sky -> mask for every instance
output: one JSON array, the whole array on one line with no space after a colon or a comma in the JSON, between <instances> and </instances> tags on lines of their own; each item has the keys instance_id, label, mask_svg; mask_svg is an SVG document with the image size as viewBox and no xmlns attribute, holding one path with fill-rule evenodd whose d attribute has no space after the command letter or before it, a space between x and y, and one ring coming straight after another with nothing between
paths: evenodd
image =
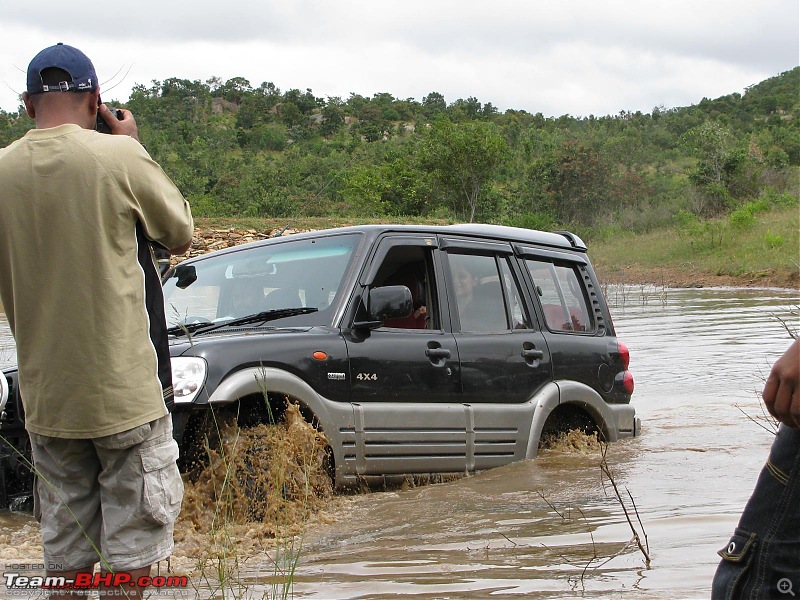
<instances>
[{"instance_id":1,"label":"sky","mask_svg":"<svg viewBox=\"0 0 800 600\"><path fill-rule=\"evenodd\" d=\"M202 81L243 77L255 87L270 81L283 91L296 88L322 98L389 93L396 98L421 100L432 91L443 94L447 103L472 96L503 111L511 108L549 116L595 116L687 106L735 92L800 65L800 3L796 0L489 0L368 0L169 0L138 0L134 3L75 3L62 0L40 0L35 3L12 2L3 6L0 24L0 110L17 111L28 62L41 49L61 41L77 47L93 58L104 100L126 101L133 86L174 77Z\"/></svg>"}]
</instances>

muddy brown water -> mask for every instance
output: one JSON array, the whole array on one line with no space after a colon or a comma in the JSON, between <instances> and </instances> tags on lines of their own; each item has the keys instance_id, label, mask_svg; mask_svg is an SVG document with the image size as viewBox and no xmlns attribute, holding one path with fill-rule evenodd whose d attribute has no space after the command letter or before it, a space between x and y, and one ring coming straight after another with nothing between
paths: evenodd
<instances>
[{"instance_id":1,"label":"muddy brown water","mask_svg":"<svg viewBox=\"0 0 800 600\"><path fill-rule=\"evenodd\" d=\"M716 551L726 544L768 452L772 435L756 423L762 419L758 393L771 364L790 343L783 323L800 328L796 290L710 289L665 290L627 285L607 290L619 336L629 346L636 387L633 401L642 420L642 436L610 445L606 456L622 494L631 493L647 537L651 562L648 567L638 547L629 544L633 534L607 480L601 477L598 452L592 448L563 447L542 452L537 458L446 483L333 498L325 512L309 521L301 538L293 538L293 549L300 552L288 597L329 599L344 598L707 598L718 559ZM280 597L291 563L272 545L251 545L240 551L236 579L226 596ZM35 523L26 515L0 513L0 564L5 567L17 561L38 562L40 549ZM179 541L174 564L193 575L192 596L222 596L203 581L196 564L199 546ZM13 344L0 314L0 364L13 362ZM233 535L254 538L245 528Z\"/></svg>"}]
</instances>

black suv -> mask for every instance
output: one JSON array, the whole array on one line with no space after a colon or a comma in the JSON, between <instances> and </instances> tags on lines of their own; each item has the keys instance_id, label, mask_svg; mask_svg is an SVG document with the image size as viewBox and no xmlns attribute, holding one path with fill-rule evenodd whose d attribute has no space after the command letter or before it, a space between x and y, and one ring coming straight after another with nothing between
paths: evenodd
<instances>
[{"instance_id":1,"label":"black suv","mask_svg":"<svg viewBox=\"0 0 800 600\"><path fill-rule=\"evenodd\" d=\"M613 323L581 239L567 232L551 233L489 225L417 226L370 225L309 232L247 244L187 260L165 273L163 287L170 334L175 400L174 431L185 457L201 446L202 424L210 406L233 412L244 425L280 416L287 400L297 403L306 417L323 432L330 445L331 473L337 486L346 486L374 476L476 471L535 456L543 435L577 427L596 430L607 441L638 434L638 420L630 403L633 385L627 348L615 336ZM2 377L4 399L10 395L0 423L0 432L25 453L27 441L20 419L21 409L13 370ZM28 470L7 450L2 465L7 495L18 493Z\"/></svg>"}]
</instances>

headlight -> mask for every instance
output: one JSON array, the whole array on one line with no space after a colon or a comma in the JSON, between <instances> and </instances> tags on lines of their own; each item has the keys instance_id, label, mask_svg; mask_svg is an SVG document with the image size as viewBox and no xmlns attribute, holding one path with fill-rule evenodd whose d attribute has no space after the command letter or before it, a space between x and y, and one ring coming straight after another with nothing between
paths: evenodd
<instances>
[{"instance_id":1,"label":"headlight","mask_svg":"<svg viewBox=\"0 0 800 600\"><path fill-rule=\"evenodd\" d=\"M205 382L207 371L207 365L204 359L196 357L173 357L171 361L172 375L175 403L188 403L193 401Z\"/></svg>"},{"instance_id":2,"label":"headlight","mask_svg":"<svg viewBox=\"0 0 800 600\"><path fill-rule=\"evenodd\" d=\"M9 386L5 375L0 372L0 414L4 410L7 402L9 398Z\"/></svg>"}]
</instances>

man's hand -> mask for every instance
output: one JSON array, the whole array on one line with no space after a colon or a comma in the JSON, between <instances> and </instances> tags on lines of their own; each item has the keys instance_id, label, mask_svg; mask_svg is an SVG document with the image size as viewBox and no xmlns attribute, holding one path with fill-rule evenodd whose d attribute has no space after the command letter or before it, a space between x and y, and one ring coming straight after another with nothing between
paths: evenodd
<instances>
[{"instance_id":1,"label":"man's hand","mask_svg":"<svg viewBox=\"0 0 800 600\"><path fill-rule=\"evenodd\" d=\"M764 403L770 414L783 423L791 427L800 427L800 339L796 339L780 358L775 362L762 392Z\"/></svg>"},{"instance_id":2,"label":"man's hand","mask_svg":"<svg viewBox=\"0 0 800 600\"><path fill-rule=\"evenodd\" d=\"M118 119L109 109L104 103L99 106L99 111L102 117L109 126L113 135L127 135L139 141L137 125L132 113L126 109L118 109L122 115L122 120Z\"/></svg>"}]
</instances>

